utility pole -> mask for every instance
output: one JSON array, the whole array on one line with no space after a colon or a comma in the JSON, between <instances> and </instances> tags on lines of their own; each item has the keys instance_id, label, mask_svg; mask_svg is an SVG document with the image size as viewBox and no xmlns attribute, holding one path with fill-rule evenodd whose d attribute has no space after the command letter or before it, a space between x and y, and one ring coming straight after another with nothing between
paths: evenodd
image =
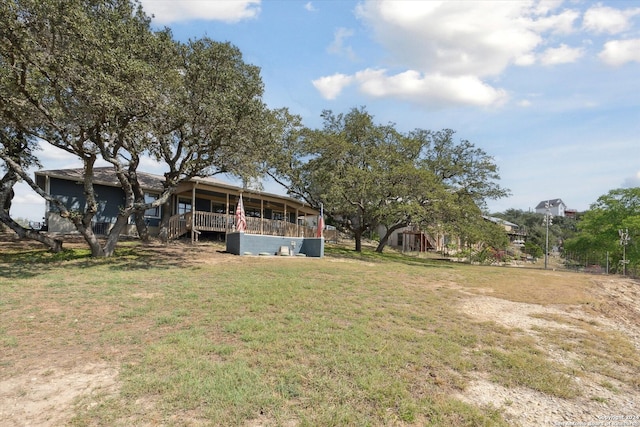
<instances>
[{"instance_id":1,"label":"utility pole","mask_svg":"<svg viewBox=\"0 0 640 427\"><path fill-rule=\"evenodd\" d=\"M623 260L621 261L623 265L623 275L626 276L626 264L627 266L628 262L626 259L626 247L630 239L628 229L619 229L620 243L623 247Z\"/></svg>"},{"instance_id":2,"label":"utility pole","mask_svg":"<svg viewBox=\"0 0 640 427\"><path fill-rule=\"evenodd\" d=\"M545 271L548 267L548 263L549 243L549 227L552 223L551 206L549 200L545 204L545 208L546 210L544 218L544 223L546 226L546 235L545 258L544 265Z\"/></svg>"}]
</instances>

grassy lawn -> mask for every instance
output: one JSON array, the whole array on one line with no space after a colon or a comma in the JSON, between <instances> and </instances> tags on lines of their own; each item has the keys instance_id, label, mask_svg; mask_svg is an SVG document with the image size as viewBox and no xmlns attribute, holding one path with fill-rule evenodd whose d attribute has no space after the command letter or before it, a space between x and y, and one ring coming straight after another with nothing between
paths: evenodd
<instances>
[{"instance_id":1,"label":"grassy lawn","mask_svg":"<svg viewBox=\"0 0 640 427\"><path fill-rule=\"evenodd\" d=\"M55 256L36 249L0 252L0 380L29 372L30 361L50 358L54 366L89 360L107 364L119 370L117 391L75 399L71 425L274 425L295 426L370 425L508 425L497 408L474 406L455 398L474 376L481 374L506 387L525 387L559 398L573 398L581 393L573 367L548 359L544 345L519 331L476 319L459 308L468 295L489 290L494 297L539 304L593 305L588 276L531 270L469 266L392 254L358 253L330 246L324 259L239 257L219 253L205 246L185 250L180 254L157 254L154 249L123 245L114 259L94 260L83 250L71 250ZM595 342L584 354L585 363L593 363L594 357L611 358L620 352ZM640 366L632 345L619 336L617 346L626 350L623 362L635 370ZM540 334L551 345L561 345L564 339L561 330Z\"/></svg>"}]
</instances>

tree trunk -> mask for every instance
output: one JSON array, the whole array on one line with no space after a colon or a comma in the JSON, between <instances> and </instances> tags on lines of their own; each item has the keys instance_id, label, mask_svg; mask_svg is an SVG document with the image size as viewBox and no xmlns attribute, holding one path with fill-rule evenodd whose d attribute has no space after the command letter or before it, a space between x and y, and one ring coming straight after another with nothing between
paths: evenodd
<instances>
[{"instance_id":1,"label":"tree trunk","mask_svg":"<svg viewBox=\"0 0 640 427\"><path fill-rule=\"evenodd\" d=\"M403 227L407 226L407 224L405 223L398 223L400 224L395 224L389 228L387 230L385 234L380 240L378 245L375 251L379 253L382 253L389 239L389 238L393 232Z\"/></svg>"},{"instance_id":2,"label":"tree trunk","mask_svg":"<svg viewBox=\"0 0 640 427\"><path fill-rule=\"evenodd\" d=\"M134 197L135 203L145 203L145 198L144 191L141 187L137 175L136 170L140 160L136 157L134 162L132 161L129 167L130 182ZM147 243L150 241L149 231L144 217L144 211L136 211L134 214L134 220L139 238L142 242Z\"/></svg>"},{"instance_id":3,"label":"tree trunk","mask_svg":"<svg viewBox=\"0 0 640 427\"><path fill-rule=\"evenodd\" d=\"M159 238L161 242L166 244L168 242L169 220L171 216L171 203L169 198L162 206L161 220L159 228Z\"/></svg>"},{"instance_id":4,"label":"tree trunk","mask_svg":"<svg viewBox=\"0 0 640 427\"><path fill-rule=\"evenodd\" d=\"M87 243L90 248L92 257L104 257L105 255L104 249L100 243L100 242L90 226L88 227L80 226L76 226L76 227Z\"/></svg>"},{"instance_id":5,"label":"tree trunk","mask_svg":"<svg viewBox=\"0 0 640 427\"><path fill-rule=\"evenodd\" d=\"M375 252L380 253L382 253L387 243L391 233L389 232L387 232L380 240L375 250Z\"/></svg>"},{"instance_id":6,"label":"tree trunk","mask_svg":"<svg viewBox=\"0 0 640 427\"><path fill-rule=\"evenodd\" d=\"M47 235L33 230L27 229L17 223L4 211L0 211L0 221L14 231L21 238L25 238L37 241L48 247L52 252L56 253L61 252L63 248L63 240L55 239Z\"/></svg>"},{"instance_id":7,"label":"tree trunk","mask_svg":"<svg viewBox=\"0 0 640 427\"><path fill-rule=\"evenodd\" d=\"M358 229L354 231L355 247L355 251L357 252L361 252L362 250L362 229Z\"/></svg>"},{"instance_id":8,"label":"tree trunk","mask_svg":"<svg viewBox=\"0 0 640 427\"><path fill-rule=\"evenodd\" d=\"M26 238L38 241L48 247L52 252L57 253L61 251L63 243L60 239L55 239L45 234L24 228L10 217L10 210L14 193L13 187L17 181L17 175L11 171L1 178L0 195L0 203L3 207L0 210L0 221L15 232L17 233L20 238Z\"/></svg>"},{"instance_id":9,"label":"tree trunk","mask_svg":"<svg viewBox=\"0 0 640 427\"><path fill-rule=\"evenodd\" d=\"M134 218L137 232L140 239L143 243L149 243L150 237L149 231L144 216L144 212L137 212L134 214Z\"/></svg>"},{"instance_id":10,"label":"tree trunk","mask_svg":"<svg viewBox=\"0 0 640 427\"><path fill-rule=\"evenodd\" d=\"M107 238L107 240L103 249L104 255L105 257L109 257L113 255L120 236L127 224L129 215L122 212L118 217L115 224L111 229Z\"/></svg>"}]
</instances>

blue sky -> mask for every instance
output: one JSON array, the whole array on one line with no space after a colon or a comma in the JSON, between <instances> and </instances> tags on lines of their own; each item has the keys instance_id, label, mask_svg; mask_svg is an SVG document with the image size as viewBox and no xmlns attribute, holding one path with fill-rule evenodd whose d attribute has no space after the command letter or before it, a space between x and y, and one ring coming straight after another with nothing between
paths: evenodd
<instances>
[{"instance_id":1,"label":"blue sky","mask_svg":"<svg viewBox=\"0 0 640 427\"><path fill-rule=\"evenodd\" d=\"M527 210L546 199L561 198L569 208L584 210L610 189L640 186L640 1L470 1L413 1L181 0L141 0L155 27L169 26L178 40L205 37L233 43L241 49L245 62L260 66L265 87L264 100L270 108L284 107L301 116L307 127L321 127L321 111L346 112L353 107L365 106L379 124L393 122L399 130L450 128L456 131L457 138L468 140L491 155L500 169L501 185L511 190L512 196L487 203L491 213L513 208ZM41 218L45 204L21 187L11 212L15 217ZM81 166L75 159L46 147L41 154L45 169ZM146 171L155 172L153 164L147 163ZM267 184L267 191L279 191Z\"/></svg>"}]
</instances>

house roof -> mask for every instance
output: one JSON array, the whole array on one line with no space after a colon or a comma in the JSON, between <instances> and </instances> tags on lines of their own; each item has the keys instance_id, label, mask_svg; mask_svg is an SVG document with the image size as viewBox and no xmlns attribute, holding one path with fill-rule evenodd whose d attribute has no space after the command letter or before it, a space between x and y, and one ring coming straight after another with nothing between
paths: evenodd
<instances>
[{"instance_id":1,"label":"house roof","mask_svg":"<svg viewBox=\"0 0 640 427\"><path fill-rule=\"evenodd\" d=\"M244 192L287 201L293 204L304 206L313 210L309 205L295 198L287 196L253 190L249 190L218 179L213 177L195 177L187 181L192 183L212 186L240 193ZM35 172L35 176L46 176L70 181L81 182L84 180L84 168L71 169L44 170ZM106 167L97 167L93 169L94 184L116 187L120 187L120 183L117 178L112 167L108 166ZM163 191L164 176L138 171L137 173L138 179L143 189L148 191L159 192Z\"/></svg>"},{"instance_id":2,"label":"house roof","mask_svg":"<svg viewBox=\"0 0 640 427\"><path fill-rule=\"evenodd\" d=\"M515 228L519 228L519 225L500 218L488 216L482 216L486 219L494 223L501 225L509 226Z\"/></svg>"},{"instance_id":3,"label":"house roof","mask_svg":"<svg viewBox=\"0 0 640 427\"><path fill-rule=\"evenodd\" d=\"M556 207L562 204L566 206L562 200L558 198L557 199L553 199L545 200L541 201L535 208L536 210L539 209L544 209L546 208L546 204L549 203L549 207Z\"/></svg>"},{"instance_id":4,"label":"house roof","mask_svg":"<svg viewBox=\"0 0 640 427\"><path fill-rule=\"evenodd\" d=\"M85 172L83 168L77 169L64 169L37 171L36 175L53 177L70 181L74 181L83 182ZM120 187L120 183L117 178L112 167L97 167L93 169L94 184L118 187ZM162 191L163 185L164 177L143 172L137 172L138 179L143 189L147 190Z\"/></svg>"}]
</instances>

